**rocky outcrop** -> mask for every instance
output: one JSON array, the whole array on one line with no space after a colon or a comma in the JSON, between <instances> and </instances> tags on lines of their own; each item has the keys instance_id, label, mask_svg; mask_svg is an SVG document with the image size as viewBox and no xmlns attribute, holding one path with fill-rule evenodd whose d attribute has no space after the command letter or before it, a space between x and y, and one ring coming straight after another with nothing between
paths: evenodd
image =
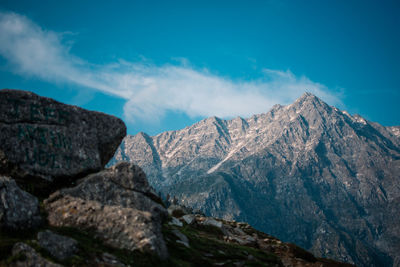
<instances>
[{"instance_id":1,"label":"rocky outcrop","mask_svg":"<svg viewBox=\"0 0 400 267\"><path fill-rule=\"evenodd\" d=\"M170 131L151 137L143 133L126 137L117 151L113 161L128 160L143 167L151 184L165 195L169 194L182 201L180 204L204 211L207 215L232 220L247 221L256 228L306 248L319 256L329 257L363 266L395 266L400 244L399 216L400 182L400 150L399 127L386 127L328 105L312 94L305 94L289 106L276 105L268 113L256 115L247 119L238 118L227 120L211 117L179 131Z\"/></svg>"},{"instance_id":2,"label":"rocky outcrop","mask_svg":"<svg viewBox=\"0 0 400 267\"><path fill-rule=\"evenodd\" d=\"M6 228L15 230L31 228L38 226L41 222L41 218L39 212L39 203L37 198L26 192L20 189L14 180L4 176L0 176L0 228Z\"/></svg>"},{"instance_id":3,"label":"rocky outcrop","mask_svg":"<svg viewBox=\"0 0 400 267\"><path fill-rule=\"evenodd\" d=\"M54 233L50 230L46 230L38 233L37 238L39 246L46 250L55 258L59 260L64 260L74 255L78 250L78 245L77 241L71 238Z\"/></svg>"},{"instance_id":4,"label":"rocky outcrop","mask_svg":"<svg viewBox=\"0 0 400 267\"><path fill-rule=\"evenodd\" d=\"M126 127L120 119L102 113L89 111L73 106L63 104L51 99L38 96L30 92L4 89L0 91L0 172L8 175L13 178L0 177L0 221L2 227L17 229L34 227L40 220L38 202L36 198L18 188L15 181L28 190L43 197L56 190L72 184L89 173L94 173L79 181L76 187L62 189L54 193L45 201L50 226L69 226L93 232L107 244L119 249L138 250L157 254L162 258L166 258L168 254L160 227L168 214L161 201L150 186L143 171L137 166L130 164L120 164L110 169L101 171L111 157L126 133ZM71 257L77 250L77 243L73 240L48 231L37 233L38 244L55 258L61 260Z\"/></svg>"},{"instance_id":5,"label":"rocky outcrop","mask_svg":"<svg viewBox=\"0 0 400 267\"><path fill-rule=\"evenodd\" d=\"M142 170L136 166L128 163L121 163L113 167L88 176L79 181L76 187L63 189L54 193L45 202L45 207L48 213L48 220L51 226L65 226L76 227L80 229L93 230L97 236L112 246L125 249L156 253L162 258L166 258L168 254L161 231L161 225L167 217L167 211L161 204L156 202L158 198L152 191Z\"/></svg>"},{"instance_id":6,"label":"rocky outcrop","mask_svg":"<svg viewBox=\"0 0 400 267\"><path fill-rule=\"evenodd\" d=\"M90 111L74 106L64 104L49 98L39 96L31 92L15 90L3 89L0 93L0 173L16 178L19 183L39 188L43 191L50 190L57 184L64 184L81 176L101 170L113 155L115 150L126 133L126 127L122 120L115 117L98 112Z\"/></svg>"}]
</instances>

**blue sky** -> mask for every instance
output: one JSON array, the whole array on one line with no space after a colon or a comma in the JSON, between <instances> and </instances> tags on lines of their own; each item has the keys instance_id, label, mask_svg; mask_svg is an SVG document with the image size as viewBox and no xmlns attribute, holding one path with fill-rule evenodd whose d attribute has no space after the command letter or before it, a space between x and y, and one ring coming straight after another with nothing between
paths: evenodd
<instances>
[{"instance_id":1,"label":"blue sky","mask_svg":"<svg viewBox=\"0 0 400 267\"><path fill-rule=\"evenodd\" d=\"M400 125L400 1L289 1L285 0L247 1L17 1L0 1L0 87L25 89L71 104L112 114L124 119L130 135L142 131L153 135L166 130L180 129L206 117L214 115L224 118L239 116L248 117L256 113L267 112L273 104L289 104L306 91L312 92L330 104L384 125Z\"/></svg>"}]
</instances>

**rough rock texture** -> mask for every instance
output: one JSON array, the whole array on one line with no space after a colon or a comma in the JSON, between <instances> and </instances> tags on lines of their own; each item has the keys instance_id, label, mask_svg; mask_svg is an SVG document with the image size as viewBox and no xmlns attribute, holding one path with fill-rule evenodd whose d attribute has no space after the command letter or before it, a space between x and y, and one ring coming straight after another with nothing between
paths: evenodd
<instances>
[{"instance_id":1,"label":"rough rock texture","mask_svg":"<svg viewBox=\"0 0 400 267\"><path fill-rule=\"evenodd\" d=\"M141 169L134 165L127 163L121 163L111 168L91 175L79 181L76 187L63 189L54 193L45 202L45 207L49 214L48 219L51 226L70 226L82 229L92 230L109 245L130 250L138 250L158 253L161 258L167 257L167 249L161 231L162 222L167 218L167 212L165 208L155 201L158 197L152 193L152 189L148 184L145 176Z\"/></svg>"},{"instance_id":2,"label":"rough rock texture","mask_svg":"<svg viewBox=\"0 0 400 267\"><path fill-rule=\"evenodd\" d=\"M4 176L0 176L0 228L9 228L14 230L32 228L37 226L41 223L41 218L39 212L39 203L37 198L19 188L14 180L10 178Z\"/></svg>"},{"instance_id":3,"label":"rough rock texture","mask_svg":"<svg viewBox=\"0 0 400 267\"><path fill-rule=\"evenodd\" d=\"M171 221L170 220L169 225L183 226L182 222L177 219L178 218L173 217Z\"/></svg>"},{"instance_id":4,"label":"rough rock texture","mask_svg":"<svg viewBox=\"0 0 400 267\"><path fill-rule=\"evenodd\" d=\"M38 233L37 237L39 245L43 248L47 250L52 256L59 260L64 260L74 255L78 250L77 244L78 245L77 241L71 238L56 234L49 230L47 230Z\"/></svg>"},{"instance_id":5,"label":"rough rock texture","mask_svg":"<svg viewBox=\"0 0 400 267\"><path fill-rule=\"evenodd\" d=\"M191 224L195 222L195 215L191 214L188 214L183 216L182 215L182 219L185 223L190 225Z\"/></svg>"},{"instance_id":6,"label":"rough rock texture","mask_svg":"<svg viewBox=\"0 0 400 267\"><path fill-rule=\"evenodd\" d=\"M124 160L138 164L146 173L150 182L158 191L178 197L184 205L203 210L209 215L248 222L259 229L311 250L314 254L364 266L396 266L400 249L400 165L400 127L385 127L328 105L311 94L305 94L291 105L285 106L276 105L266 114L255 115L248 119L237 118L227 121L214 117L206 119L182 130L165 132L153 137L140 133L134 136L127 136L116 153L113 162Z\"/></svg>"},{"instance_id":7,"label":"rough rock texture","mask_svg":"<svg viewBox=\"0 0 400 267\"><path fill-rule=\"evenodd\" d=\"M20 255L24 257L23 261L22 259L12 263L12 266L19 267L61 267L61 265L53 263L47 260L38 254L33 248L28 245L24 243L16 243L13 248L12 252L13 256Z\"/></svg>"},{"instance_id":8,"label":"rough rock texture","mask_svg":"<svg viewBox=\"0 0 400 267\"><path fill-rule=\"evenodd\" d=\"M33 93L25 91L2 89L0 95L0 168L1 174L9 175L21 182L44 187L59 182L65 182L69 179L102 169L111 157L123 138L126 134L126 126L121 120L115 117L98 112L90 111L74 106L64 104L49 98L41 97Z\"/></svg>"},{"instance_id":9,"label":"rough rock texture","mask_svg":"<svg viewBox=\"0 0 400 267\"><path fill-rule=\"evenodd\" d=\"M181 244L187 247L188 248L190 247L188 238L178 230L177 229L173 229L172 232L176 237L178 237L179 241L178 239L176 242Z\"/></svg>"},{"instance_id":10,"label":"rough rock texture","mask_svg":"<svg viewBox=\"0 0 400 267\"><path fill-rule=\"evenodd\" d=\"M203 225L214 226L212 227L222 228L222 224L221 222L216 220L213 218L206 218L202 223Z\"/></svg>"}]
</instances>

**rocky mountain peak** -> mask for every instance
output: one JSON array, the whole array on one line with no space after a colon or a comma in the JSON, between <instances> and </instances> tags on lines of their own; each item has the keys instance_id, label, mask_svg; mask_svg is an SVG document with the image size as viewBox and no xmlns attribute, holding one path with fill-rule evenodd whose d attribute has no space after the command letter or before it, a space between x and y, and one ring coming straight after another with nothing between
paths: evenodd
<instances>
[{"instance_id":1,"label":"rocky mountain peak","mask_svg":"<svg viewBox=\"0 0 400 267\"><path fill-rule=\"evenodd\" d=\"M322 100L315 95L309 92L306 92L301 95L303 96L300 96L297 100L296 99L294 103L299 102L316 102L318 103L323 102Z\"/></svg>"},{"instance_id":2,"label":"rocky mountain peak","mask_svg":"<svg viewBox=\"0 0 400 267\"><path fill-rule=\"evenodd\" d=\"M314 112L319 111L317 112L326 111L330 111L331 107L326 103L316 96L312 94L307 92L308 93L305 93L292 104L287 106L287 109L291 110L295 110L298 113L306 111L307 112Z\"/></svg>"},{"instance_id":3,"label":"rocky mountain peak","mask_svg":"<svg viewBox=\"0 0 400 267\"><path fill-rule=\"evenodd\" d=\"M143 132L139 132L137 135L143 138L148 138L149 136L149 135Z\"/></svg>"},{"instance_id":4,"label":"rocky mountain peak","mask_svg":"<svg viewBox=\"0 0 400 267\"><path fill-rule=\"evenodd\" d=\"M396 225L400 225L399 217L394 214L399 212L400 186L398 171L400 167L400 127L386 127L366 120L358 115L352 115L329 105L311 93L305 93L292 104L286 106L276 105L268 112L245 119L238 117L228 121L212 117L181 130L166 132L151 138L153 146L137 144L124 151L125 160L133 161L144 169L152 185L165 194L175 195L187 206L203 210L206 214L227 219L247 221L259 229L269 232L285 240L302 245L317 255L329 257L363 266L396 266L400 259L396 256L400 246L392 244L390 240L400 239L400 233ZM154 160L156 154L158 161Z\"/></svg>"},{"instance_id":5,"label":"rocky mountain peak","mask_svg":"<svg viewBox=\"0 0 400 267\"><path fill-rule=\"evenodd\" d=\"M224 122L226 121L218 117L214 116L211 117L209 117L201 121L204 124L210 126L224 126Z\"/></svg>"}]
</instances>

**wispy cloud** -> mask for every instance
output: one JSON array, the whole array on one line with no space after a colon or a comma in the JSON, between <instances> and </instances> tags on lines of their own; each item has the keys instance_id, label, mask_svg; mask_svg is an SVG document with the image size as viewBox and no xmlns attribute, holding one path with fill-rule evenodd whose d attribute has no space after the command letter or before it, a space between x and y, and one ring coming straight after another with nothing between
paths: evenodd
<instances>
[{"instance_id":1,"label":"wispy cloud","mask_svg":"<svg viewBox=\"0 0 400 267\"><path fill-rule=\"evenodd\" d=\"M92 64L70 53L70 48L63 39L63 34L44 29L27 18L19 14L7 12L0 12L0 55L6 59L13 71L21 75L37 77L47 81L56 82L68 82L97 90L126 99L126 103L124 107L124 115L127 120L132 121L139 119L160 119L168 110L183 112L190 116L210 116L215 115L220 117L247 116L258 113L265 112L275 103L285 104L289 103L306 91L316 94L331 104L340 104L340 99L324 85L314 82L303 76L299 77L288 71L264 69L262 78L250 81L242 80L234 80L216 75L206 70L198 70L190 65L186 59L181 60L179 65L168 64L159 66L141 62L127 62L122 60L101 66Z\"/></svg>"}]
</instances>

